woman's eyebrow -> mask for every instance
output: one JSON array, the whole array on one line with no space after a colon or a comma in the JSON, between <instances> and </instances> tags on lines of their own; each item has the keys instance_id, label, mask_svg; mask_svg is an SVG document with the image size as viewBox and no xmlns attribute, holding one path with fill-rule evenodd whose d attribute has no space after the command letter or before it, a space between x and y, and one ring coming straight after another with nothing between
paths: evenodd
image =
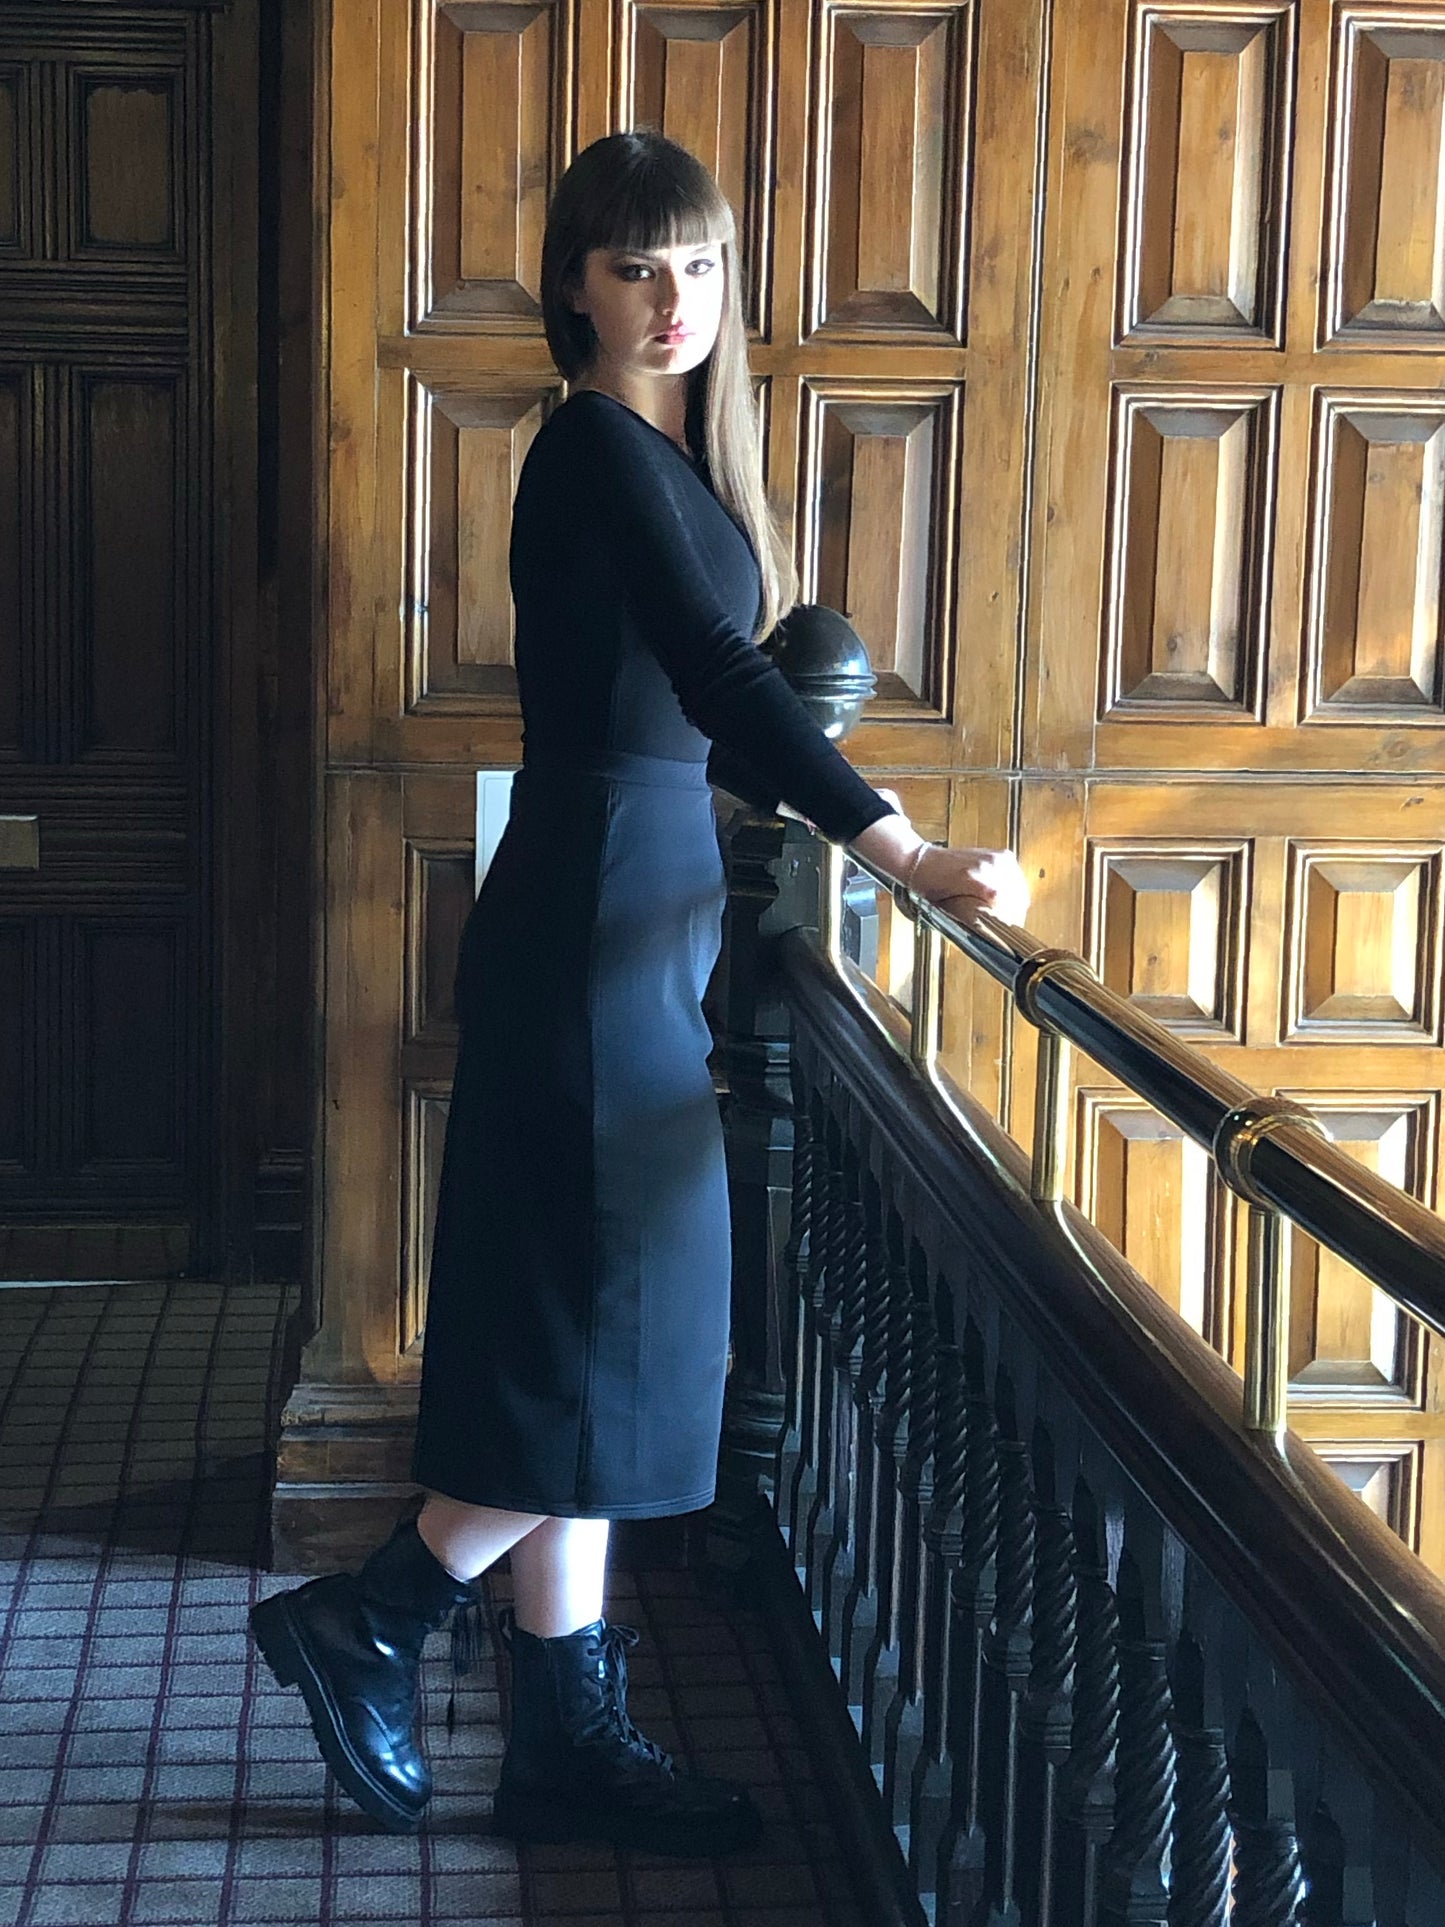
<instances>
[{"instance_id":1,"label":"woman's eyebrow","mask_svg":"<svg viewBox=\"0 0 1445 1927\"><path fill-rule=\"evenodd\" d=\"M616 247L609 250L611 256L657 260L663 259L664 250L651 250L642 248ZM715 250L719 244L714 241L696 244L688 244L688 251L695 254Z\"/></svg>"}]
</instances>

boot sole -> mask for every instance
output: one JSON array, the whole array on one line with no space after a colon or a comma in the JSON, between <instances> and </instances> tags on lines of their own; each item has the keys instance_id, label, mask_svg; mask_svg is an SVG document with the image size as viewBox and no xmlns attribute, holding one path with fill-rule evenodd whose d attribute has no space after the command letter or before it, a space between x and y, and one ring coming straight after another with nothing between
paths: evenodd
<instances>
[{"instance_id":1,"label":"boot sole","mask_svg":"<svg viewBox=\"0 0 1445 1927\"><path fill-rule=\"evenodd\" d=\"M321 1674L308 1653L305 1638L282 1594L259 1603L249 1615L253 1639L273 1676L282 1688L297 1687L301 1691L321 1756L341 1786L360 1809L392 1833L417 1832L422 1815L399 1804L389 1792L372 1780L351 1748Z\"/></svg>"},{"instance_id":2,"label":"boot sole","mask_svg":"<svg viewBox=\"0 0 1445 1927\"><path fill-rule=\"evenodd\" d=\"M732 1823L696 1821L665 1825L645 1815L592 1815L556 1796L525 1792L512 1792L499 1788L493 1802L494 1830L506 1837L535 1844L558 1844L585 1839L601 1841L632 1850L694 1858L708 1858L757 1845L763 1834L762 1818L752 1806L742 1809Z\"/></svg>"}]
</instances>

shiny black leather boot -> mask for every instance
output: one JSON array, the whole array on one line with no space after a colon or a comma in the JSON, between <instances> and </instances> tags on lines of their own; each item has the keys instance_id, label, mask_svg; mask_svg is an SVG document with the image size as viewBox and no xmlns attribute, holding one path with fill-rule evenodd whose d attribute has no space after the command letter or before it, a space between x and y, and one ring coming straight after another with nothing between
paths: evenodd
<instances>
[{"instance_id":1,"label":"shiny black leather boot","mask_svg":"<svg viewBox=\"0 0 1445 1927\"><path fill-rule=\"evenodd\" d=\"M359 1572L330 1574L264 1600L253 1609L249 1620L260 1651L280 1685L301 1689L323 1759L358 1806L393 1832L415 1831L431 1793L431 1774L419 1731L419 1662L426 1637L475 1596L472 1587L456 1580L427 1548L410 1520L371 1554Z\"/></svg>"},{"instance_id":2,"label":"shiny black leather boot","mask_svg":"<svg viewBox=\"0 0 1445 1927\"><path fill-rule=\"evenodd\" d=\"M626 1713L627 1652L639 1638L634 1629L600 1620L566 1636L541 1640L518 1628L510 1611L502 1614L501 1631L512 1660L512 1725L493 1808L496 1831L519 1840L556 1842L587 1838L645 1851L704 1857L755 1844L762 1832L761 1818L745 1788L731 1782L691 1775L679 1769L668 1754L641 1735Z\"/></svg>"}]
</instances>

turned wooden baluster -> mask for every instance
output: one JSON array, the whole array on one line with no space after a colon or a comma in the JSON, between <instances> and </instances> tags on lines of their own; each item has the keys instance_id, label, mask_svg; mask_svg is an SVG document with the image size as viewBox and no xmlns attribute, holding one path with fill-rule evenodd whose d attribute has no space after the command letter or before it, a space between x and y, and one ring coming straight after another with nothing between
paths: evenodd
<instances>
[{"instance_id":1,"label":"turned wooden baluster","mask_svg":"<svg viewBox=\"0 0 1445 1927\"><path fill-rule=\"evenodd\" d=\"M1167 1927L1169 1896L1168 1889L1175 1800L1176 1764L1165 1642L1159 1631L1158 1589L1145 1581L1127 1546L1121 1557L1117 1585L1119 1616L1119 1696L1114 1827L1104 1858L1100 1913L1101 1927Z\"/></svg>"},{"instance_id":2,"label":"turned wooden baluster","mask_svg":"<svg viewBox=\"0 0 1445 1927\"><path fill-rule=\"evenodd\" d=\"M902 1474L909 1452L915 1355L913 1294L906 1253L906 1232L896 1216L890 1223L889 1256L889 1317L886 1350L884 1395L877 1422L877 1513L876 1542L879 1554L876 1633L867 1650L863 1664L862 1729L865 1752L871 1766L880 1770L884 1762L887 1712L897 1694L901 1631L900 1616L904 1556Z\"/></svg>"},{"instance_id":3,"label":"turned wooden baluster","mask_svg":"<svg viewBox=\"0 0 1445 1927\"><path fill-rule=\"evenodd\" d=\"M808 1284L811 1240L814 1226L814 1176L816 1160L810 1092L795 1061L793 1076L794 1120L790 1233L782 1254L782 1274L792 1285L787 1294L788 1342L786 1347L787 1383L785 1398L785 1426L780 1440L774 1502L780 1529L790 1544L794 1543L795 1484L803 1458L803 1414Z\"/></svg>"},{"instance_id":4,"label":"turned wooden baluster","mask_svg":"<svg viewBox=\"0 0 1445 1927\"><path fill-rule=\"evenodd\" d=\"M809 1086L810 1188L807 1245L799 1254L796 1392L796 1451L787 1499L788 1543L795 1567L803 1563L805 1522L815 1492L816 1356L813 1327L817 1300L822 1291L822 1251L825 1233L828 1192L826 1113L820 1091Z\"/></svg>"},{"instance_id":5,"label":"turned wooden baluster","mask_svg":"<svg viewBox=\"0 0 1445 1927\"><path fill-rule=\"evenodd\" d=\"M932 1499L932 1462L937 1400L937 1333L923 1256L915 1244L910 1253L910 1281L912 1286L914 1359L911 1383L908 1450L899 1475L902 1516L900 1524L901 1564L899 1604L899 1658L897 1688L884 1720L884 1802L893 1825L906 1826L913 1769L922 1743L923 1721L923 1522Z\"/></svg>"},{"instance_id":6,"label":"turned wooden baluster","mask_svg":"<svg viewBox=\"0 0 1445 1927\"><path fill-rule=\"evenodd\" d=\"M909 1860L919 1895L937 1894L939 1847L951 1810L951 1763L948 1756L950 1690L954 1625L952 1582L962 1554L967 1435L967 1403L963 1354L955 1334L954 1292L948 1280L939 1279L934 1297L937 1383L931 1498L924 1524L922 1691L922 1733L912 1777L909 1807Z\"/></svg>"},{"instance_id":7,"label":"turned wooden baluster","mask_svg":"<svg viewBox=\"0 0 1445 1927\"><path fill-rule=\"evenodd\" d=\"M1019 1857L1021 1911L1032 1927L1055 1927L1055 1864L1058 1847L1058 1776L1069 1754L1072 1733L1078 1594L1071 1510L1058 1502L1054 1446L1047 1429L1036 1428L1032 1452L1036 1496L1032 1655L1029 1685L1021 1716L1021 1839L1029 1844Z\"/></svg>"},{"instance_id":8,"label":"turned wooden baluster","mask_svg":"<svg viewBox=\"0 0 1445 1927\"><path fill-rule=\"evenodd\" d=\"M1017 1435L1013 1389L1001 1372L996 1399L998 1417L999 1511L995 1613L984 1650L982 1747L982 1813L986 1842L985 1876L986 1902L975 1915L982 1927L1017 1927L1020 1917L1016 1888L1019 1850L1019 1747L1021 1710L1031 1671L1034 1569L1036 1547L1034 1498L1027 1445Z\"/></svg>"},{"instance_id":9,"label":"turned wooden baluster","mask_svg":"<svg viewBox=\"0 0 1445 1927\"><path fill-rule=\"evenodd\" d=\"M982 1758L983 1654L995 1607L1000 1484L996 1424L987 1391L985 1349L976 1325L965 1328L963 1347L966 1443L961 1556L952 1587L953 1633L949 1689L949 1750L952 1768L949 1825L939 1846L938 1927L966 1927L983 1895L986 1846L981 1808Z\"/></svg>"},{"instance_id":10,"label":"turned wooden baluster","mask_svg":"<svg viewBox=\"0 0 1445 1927\"><path fill-rule=\"evenodd\" d=\"M1061 1927L1097 1927L1102 1852L1112 1830L1119 1694L1117 1601L1108 1580L1108 1560L1103 1521L1090 1488L1081 1480L1077 1486L1073 1510L1078 1606L1072 1731L1069 1755L1060 1776L1058 1868L1056 1910Z\"/></svg>"},{"instance_id":11,"label":"turned wooden baluster","mask_svg":"<svg viewBox=\"0 0 1445 1927\"><path fill-rule=\"evenodd\" d=\"M807 1601L820 1620L823 1613L823 1577L834 1530L834 1514L845 1497L838 1483L838 1427L840 1423L840 1388L836 1356L852 1234L849 1136L836 1109L828 1114L828 1202L823 1247L823 1286L813 1314L813 1369L817 1375L817 1431L815 1435L817 1482L803 1531L803 1560ZM836 1104L846 1105L846 1096L836 1092Z\"/></svg>"},{"instance_id":12,"label":"turned wooden baluster","mask_svg":"<svg viewBox=\"0 0 1445 1927\"><path fill-rule=\"evenodd\" d=\"M1292 1781L1286 1771L1271 1770L1264 1733L1252 1713L1246 1711L1240 1721L1229 1758L1235 1852L1231 1927L1304 1927L1304 1884L1294 1826Z\"/></svg>"},{"instance_id":13,"label":"turned wooden baluster","mask_svg":"<svg viewBox=\"0 0 1445 1927\"><path fill-rule=\"evenodd\" d=\"M815 1413L812 1450L815 1463L815 1487L804 1525L803 1561L806 1591L811 1609L820 1615L823 1603L823 1561L832 1537L837 1468L835 1433L838 1391L835 1357L837 1327L845 1276L849 1234L847 1143L838 1115L830 1109L826 1130L827 1199L820 1256L821 1278L812 1316ZM845 1102L840 1092L835 1101Z\"/></svg>"},{"instance_id":14,"label":"turned wooden baluster","mask_svg":"<svg viewBox=\"0 0 1445 1927\"><path fill-rule=\"evenodd\" d=\"M878 1432L886 1396L890 1295L889 1236L898 1232L896 1214L886 1213L877 1183L869 1183L865 1201L868 1224L865 1247L866 1291L857 1385L857 1453L854 1550L851 1582L837 1612L841 1631L840 1676L850 1710L861 1725L866 1655L877 1633L879 1610L879 1574L886 1554L879 1537L882 1518L881 1489L886 1477Z\"/></svg>"},{"instance_id":15,"label":"turned wooden baluster","mask_svg":"<svg viewBox=\"0 0 1445 1927\"><path fill-rule=\"evenodd\" d=\"M817 1089L812 1100L814 1152L811 1227L802 1325L801 1362L800 1446L792 1493L790 1547L795 1567L805 1574L809 1556L809 1536L818 1503L821 1412L824 1398L824 1355L819 1332L827 1281L827 1266L835 1199L830 1118L825 1090Z\"/></svg>"},{"instance_id":16,"label":"turned wooden baluster","mask_svg":"<svg viewBox=\"0 0 1445 1927\"><path fill-rule=\"evenodd\" d=\"M1376 1927L1401 1927L1405 1920L1445 1918L1438 1896L1439 1876L1435 1876L1436 1901L1421 1898L1415 1907L1377 1891L1374 1863L1382 1845L1376 1834L1380 1817L1376 1797L1357 1772L1339 1759L1324 1758L1316 1802L1308 1823L1299 1829L1301 1854L1308 1888L1304 1917L1309 1927ZM1416 1858L1403 1840L1397 1852L1380 1854L1382 1866L1390 1867L1397 1893L1403 1896L1409 1885L1409 1864Z\"/></svg>"},{"instance_id":17,"label":"turned wooden baluster","mask_svg":"<svg viewBox=\"0 0 1445 1927\"><path fill-rule=\"evenodd\" d=\"M1345 1872L1346 1850L1342 1831L1327 1806L1320 1806L1300 1830L1301 1858L1308 1868L1308 1891L1303 1913L1307 1927L1345 1927ZM1372 1906L1366 1918L1367 1927L1375 1927L1375 1914ZM1349 1927L1354 1927L1360 1916L1353 1915Z\"/></svg>"},{"instance_id":18,"label":"turned wooden baluster","mask_svg":"<svg viewBox=\"0 0 1445 1927\"><path fill-rule=\"evenodd\" d=\"M841 1291L833 1330L834 1416L833 1530L821 1571L821 1610L823 1635L830 1655L841 1664L844 1642L842 1611L852 1584L856 1551L859 1429L859 1380L861 1372L863 1334L869 1286L868 1259L868 1218L864 1193L872 1187L864 1174L856 1140L847 1145L844 1196L846 1235L843 1246Z\"/></svg>"},{"instance_id":19,"label":"turned wooden baluster","mask_svg":"<svg viewBox=\"0 0 1445 1927\"><path fill-rule=\"evenodd\" d=\"M1206 1661L1197 1640L1187 1629L1177 1642L1170 1676L1175 1713L1174 1734L1177 1764L1176 1801L1168 1927L1225 1927L1229 1914L1229 1883L1232 1843L1228 1814L1229 1778L1224 1732L1207 1685Z\"/></svg>"}]
</instances>

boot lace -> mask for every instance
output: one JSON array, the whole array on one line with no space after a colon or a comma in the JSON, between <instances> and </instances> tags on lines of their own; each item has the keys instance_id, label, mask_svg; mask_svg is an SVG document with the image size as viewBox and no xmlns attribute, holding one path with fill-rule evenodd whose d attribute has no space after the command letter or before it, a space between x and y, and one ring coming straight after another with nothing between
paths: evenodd
<instances>
[{"instance_id":1,"label":"boot lace","mask_svg":"<svg viewBox=\"0 0 1445 1927\"><path fill-rule=\"evenodd\" d=\"M487 1613L483 1596L478 1592L456 1611L451 1623L450 1638L451 1682L445 1717L445 1727L450 1738L455 1732L457 1721L457 1682L477 1668L491 1647L487 1634Z\"/></svg>"},{"instance_id":2,"label":"boot lace","mask_svg":"<svg viewBox=\"0 0 1445 1927\"><path fill-rule=\"evenodd\" d=\"M602 1640L603 1672L608 1709L617 1731L630 1748L635 1749L646 1762L669 1772L673 1766L672 1758L666 1751L642 1734L627 1712L626 1702L628 1681L627 1654L639 1641L639 1631L629 1626L605 1622Z\"/></svg>"}]
</instances>

